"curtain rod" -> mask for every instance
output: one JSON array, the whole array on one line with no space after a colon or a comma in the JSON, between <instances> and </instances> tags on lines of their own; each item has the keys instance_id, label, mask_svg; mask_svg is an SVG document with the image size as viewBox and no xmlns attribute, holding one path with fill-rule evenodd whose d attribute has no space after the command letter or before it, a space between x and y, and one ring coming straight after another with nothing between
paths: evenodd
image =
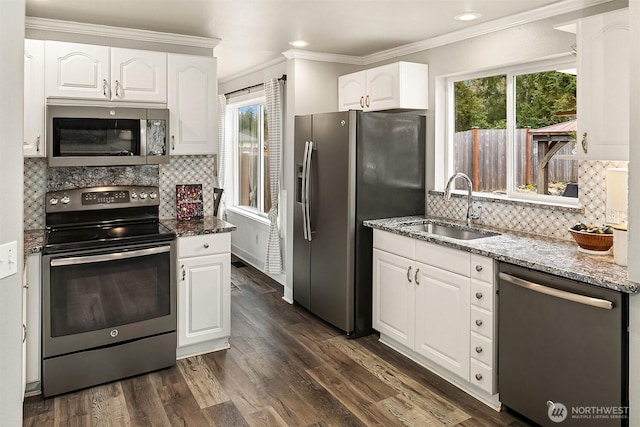
<instances>
[{"instance_id":1,"label":"curtain rod","mask_svg":"<svg viewBox=\"0 0 640 427\"><path fill-rule=\"evenodd\" d=\"M264 86L264 83L260 83L258 84L252 85L244 88L235 90L224 94L227 97L234 94L246 91L250 91L249 92L253 89ZM280 78L276 79L279 81L286 82L287 78L287 74L283 74Z\"/></svg>"}]
</instances>

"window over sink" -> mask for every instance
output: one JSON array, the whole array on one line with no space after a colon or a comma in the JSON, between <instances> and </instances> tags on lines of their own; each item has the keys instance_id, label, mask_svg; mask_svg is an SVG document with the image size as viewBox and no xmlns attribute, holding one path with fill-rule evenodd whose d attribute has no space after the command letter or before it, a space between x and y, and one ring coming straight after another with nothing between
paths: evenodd
<instances>
[{"instance_id":1,"label":"window over sink","mask_svg":"<svg viewBox=\"0 0 640 427\"><path fill-rule=\"evenodd\" d=\"M444 97L445 120L439 119L442 146L436 149L444 165L442 181L457 172L463 172L473 180L473 193L495 197L533 200L542 202L577 205L578 160L575 152L576 120L576 86L577 80L575 58L563 58L476 72L448 76L439 79Z\"/></svg>"}]
</instances>

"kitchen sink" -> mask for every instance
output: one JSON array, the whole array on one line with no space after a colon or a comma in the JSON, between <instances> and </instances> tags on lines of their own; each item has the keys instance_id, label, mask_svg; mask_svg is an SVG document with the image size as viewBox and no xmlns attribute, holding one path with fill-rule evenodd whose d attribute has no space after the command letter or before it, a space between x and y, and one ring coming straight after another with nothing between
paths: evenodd
<instances>
[{"instance_id":1,"label":"kitchen sink","mask_svg":"<svg viewBox=\"0 0 640 427\"><path fill-rule=\"evenodd\" d=\"M413 232L422 232L460 240L471 240L499 235L499 233L459 226L451 224L444 224L428 222L417 224L412 224L400 227L403 230Z\"/></svg>"}]
</instances>

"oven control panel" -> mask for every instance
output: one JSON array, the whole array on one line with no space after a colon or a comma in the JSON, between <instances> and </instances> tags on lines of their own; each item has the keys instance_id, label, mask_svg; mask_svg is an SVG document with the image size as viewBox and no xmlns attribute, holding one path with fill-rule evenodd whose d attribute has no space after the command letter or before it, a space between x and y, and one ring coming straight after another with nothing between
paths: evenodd
<instances>
[{"instance_id":1,"label":"oven control panel","mask_svg":"<svg viewBox=\"0 0 640 427\"><path fill-rule=\"evenodd\" d=\"M159 206L159 191L158 187L150 186L111 186L109 187L98 187L73 189L50 192L46 193L45 206L46 213L52 213L59 212L121 208L141 206Z\"/></svg>"}]
</instances>

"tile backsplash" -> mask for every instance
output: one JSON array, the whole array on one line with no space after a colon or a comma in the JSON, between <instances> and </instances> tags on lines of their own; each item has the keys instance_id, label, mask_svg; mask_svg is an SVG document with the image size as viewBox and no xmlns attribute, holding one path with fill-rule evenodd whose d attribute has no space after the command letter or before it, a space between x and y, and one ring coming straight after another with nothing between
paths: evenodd
<instances>
[{"instance_id":1,"label":"tile backsplash","mask_svg":"<svg viewBox=\"0 0 640 427\"><path fill-rule=\"evenodd\" d=\"M217 182L216 155L202 155L200 156L172 156L168 165L121 166L115 167L66 167L48 168L46 159L34 158L26 158L24 162L24 229L37 229L44 228L44 200L46 192L75 188L115 185L133 185L160 186L160 218L175 218L175 186L179 184L203 184L205 215L211 215L213 211L213 189Z\"/></svg>"},{"instance_id":2,"label":"tile backsplash","mask_svg":"<svg viewBox=\"0 0 640 427\"><path fill-rule=\"evenodd\" d=\"M474 224L498 227L516 231L533 232L547 236L571 240L567 229L578 222L595 225L606 223L606 169L627 167L627 162L598 161L582 160L579 164L579 188L580 206L575 208L559 207L555 206L504 200L499 201L477 197L473 197L473 205L483 207L480 219L474 220ZM450 201L446 201L438 194L432 192L427 195L426 210L427 215L432 216L458 220L464 220L466 214L467 202L466 197L454 197Z\"/></svg>"}]
</instances>

